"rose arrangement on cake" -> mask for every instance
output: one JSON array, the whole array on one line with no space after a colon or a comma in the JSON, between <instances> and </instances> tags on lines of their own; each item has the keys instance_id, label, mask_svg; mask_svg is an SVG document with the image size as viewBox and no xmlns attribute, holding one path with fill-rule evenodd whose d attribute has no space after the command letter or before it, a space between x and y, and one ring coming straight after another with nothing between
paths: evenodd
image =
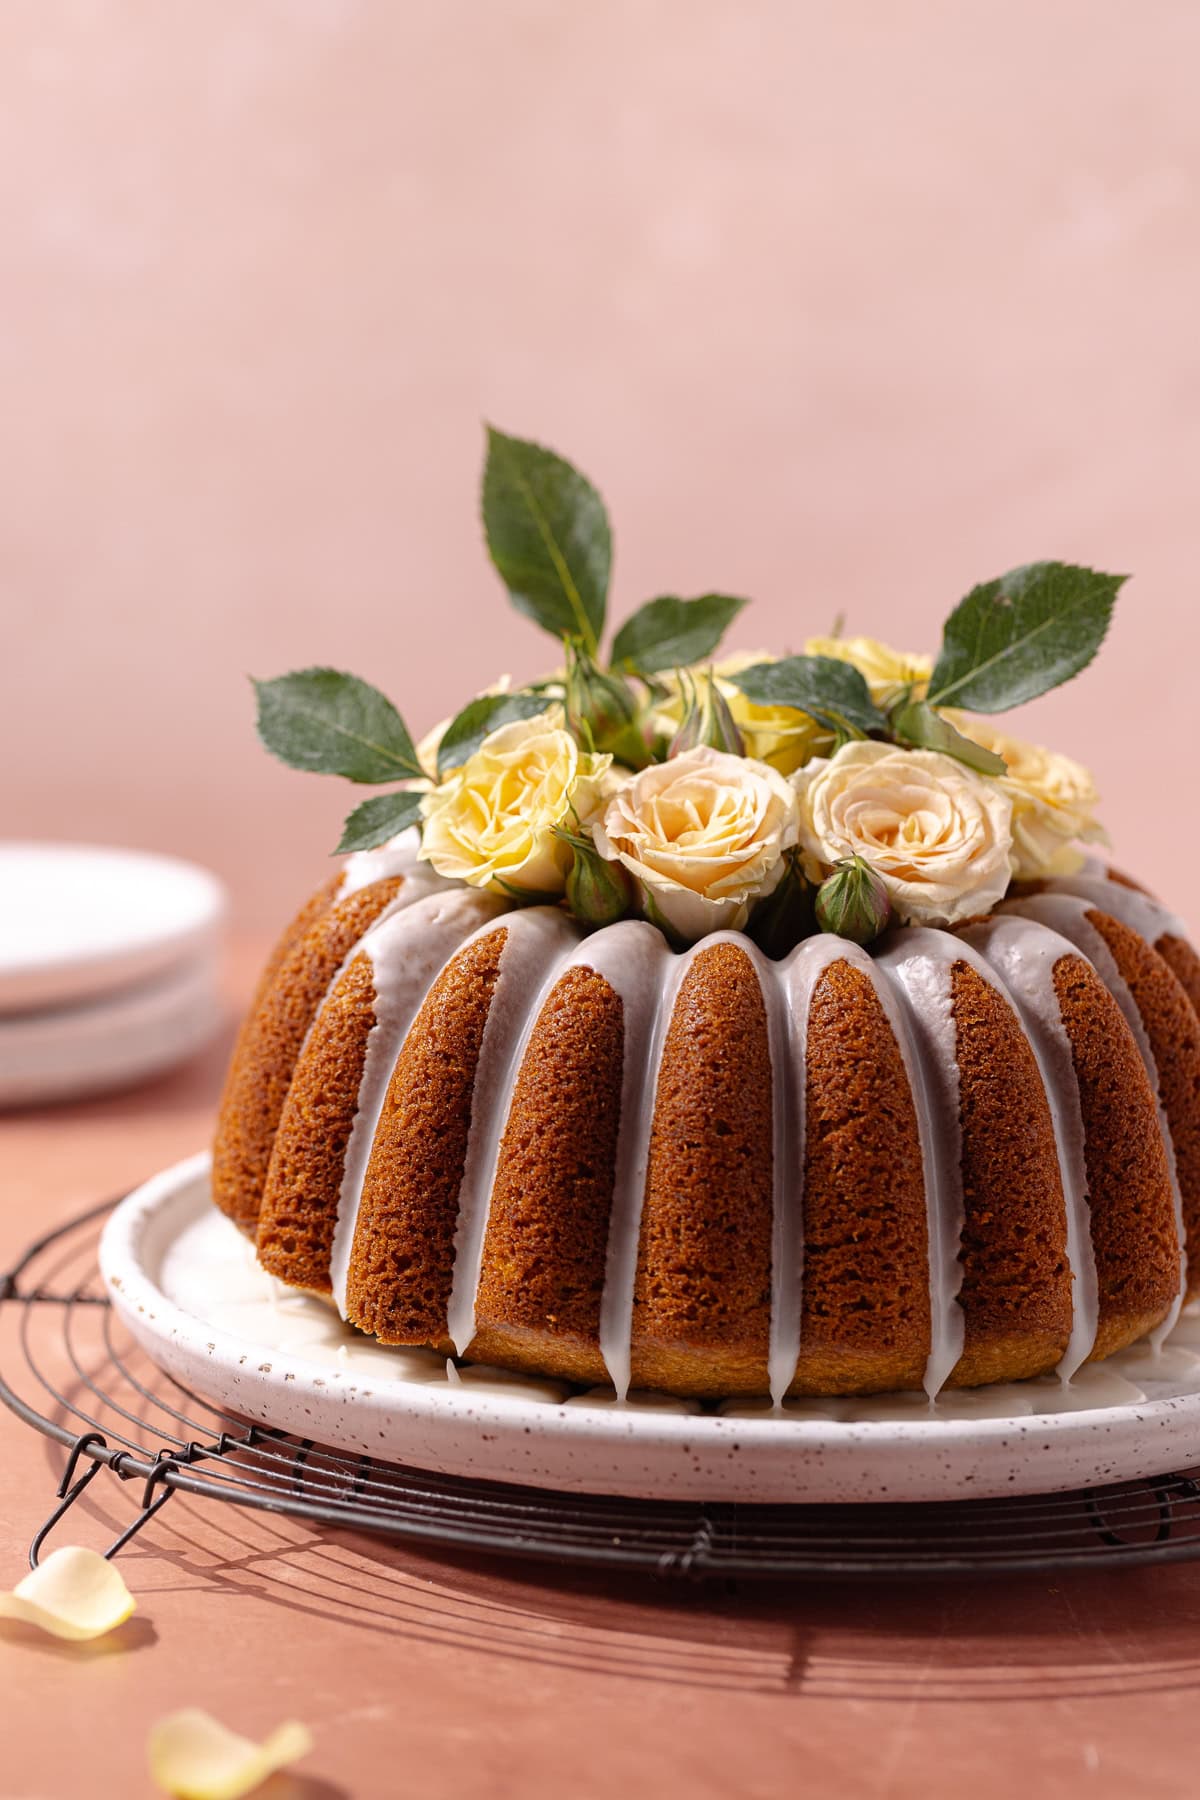
<instances>
[{"instance_id":1,"label":"rose arrangement on cake","mask_svg":"<svg viewBox=\"0 0 1200 1800\"><path fill-rule=\"evenodd\" d=\"M559 640L555 668L523 686L504 678L416 743L395 706L371 684L332 669L312 668L258 684L259 732L268 749L294 767L391 787L349 815L339 851L371 850L416 827L422 859L443 878L526 905L561 904L589 928L641 916L680 948L720 929L742 931L775 958L817 930L869 943L891 923L947 926L991 912L1014 882L1069 874L1083 866L1080 845L1103 839L1092 775L1071 757L1001 734L989 717L1032 699L1083 670L1101 645L1123 577L1058 562L1032 563L974 588L948 616L938 657L898 652L868 637L807 637L799 654L721 655L721 641L746 603L727 594L652 598L625 620L602 655L612 557L610 521L596 488L565 460L536 445L490 429L481 503L488 550L515 607Z\"/></svg>"}]
</instances>

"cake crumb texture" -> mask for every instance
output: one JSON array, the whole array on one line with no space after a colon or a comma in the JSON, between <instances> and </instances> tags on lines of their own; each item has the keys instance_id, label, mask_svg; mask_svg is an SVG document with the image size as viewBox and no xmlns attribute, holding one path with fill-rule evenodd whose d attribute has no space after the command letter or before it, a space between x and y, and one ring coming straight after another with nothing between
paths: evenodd
<instances>
[{"instance_id":1,"label":"cake crumb texture","mask_svg":"<svg viewBox=\"0 0 1200 1800\"><path fill-rule=\"evenodd\" d=\"M405 1040L389 1084L366 1175L348 1273L347 1313L351 1322L390 1344L443 1345L454 1266L454 1242L461 1182L466 1161L475 1075L508 932L499 927L457 953L435 982Z\"/></svg>"},{"instance_id":2,"label":"cake crumb texture","mask_svg":"<svg viewBox=\"0 0 1200 1800\"><path fill-rule=\"evenodd\" d=\"M1135 931L1102 911L1090 909L1086 916L1105 941L1137 1007L1145 1029L1158 1076L1159 1096L1167 1117L1174 1153L1186 1236L1200 1243L1200 1023L1185 991L1166 961ZM1200 1258L1194 1258L1189 1275L1189 1297L1200 1291Z\"/></svg>"},{"instance_id":3,"label":"cake crumb texture","mask_svg":"<svg viewBox=\"0 0 1200 1800\"><path fill-rule=\"evenodd\" d=\"M724 942L698 953L681 984L665 1039L655 1098L633 1305L632 1356L634 1385L667 1386L681 1392L754 1392L766 1388L769 1339L773 1185L772 1076L766 1009L754 964L739 947Z\"/></svg>"},{"instance_id":4,"label":"cake crumb texture","mask_svg":"<svg viewBox=\"0 0 1200 1800\"><path fill-rule=\"evenodd\" d=\"M1100 1358L1133 1341L1166 1316L1179 1290L1180 1259L1168 1165L1155 1102L1138 1048L1120 1009L1088 962L1076 954L1061 956L1053 969L1053 983L1072 1051L1085 1134L1085 1158L1099 1304L1099 1328L1092 1358Z\"/></svg>"},{"instance_id":5,"label":"cake crumb texture","mask_svg":"<svg viewBox=\"0 0 1200 1800\"><path fill-rule=\"evenodd\" d=\"M254 1230L276 1133L301 1046L335 975L354 945L401 889L402 876L373 883L343 900L321 906L325 888L308 904L277 947L275 975L260 993L236 1045L219 1111L213 1158L212 1192L217 1205L244 1229Z\"/></svg>"},{"instance_id":6,"label":"cake crumb texture","mask_svg":"<svg viewBox=\"0 0 1200 1800\"><path fill-rule=\"evenodd\" d=\"M556 1372L589 1382L605 1378L598 1339L619 1126L624 1045L623 1006L613 988L595 971L580 965L568 968L549 994L534 1025L515 1083L500 1150L486 1234L476 1312L477 1332L470 1351L475 1359L526 1367L551 1366Z\"/></svg>"},{"instance_id":7,"label":"cake crumb texture","mask_svg":"<svg viewBox=\"0 0 1200 1800\"><path fill-rule=\"evenodd\" d=\"M951 977L959 1079L962 1191L964 1218L960 1256L962 1281L959 1298L964 1314L964 1352L951 1378L952 1386L1019 1378L1052 1371L1067 1347L1072 1324L1072 1281L1067 1252L1067 1215L1050 1108L1034 1054L1021 1025L1003 996L964 960L953 965Z\"/></svg>"},{"instance_id":8,"label":"cake crumb texture","mask_svg":"<svg viewBox=\"0 0 1200 1800\"><path fill-rule=\"evenodd\" d=\"M926 1204L917 1117L902 1055L880 1001L864 972L838 960L821 974L811 997L808 1027L801 1349L793 1390L821 1393L866 1392L921 1386L931 1341Z\"/></svg>"},{"instance_id":9,"label":"cake crumb texture","mask_svg":"<svg viewBox=\"0 0 1200 1800\"><path fill-rule=\"evenodd\" d=\"M1200 958L1189 942L1173 934L1165 934L1156 941L1155 949L1176 975L1195 1012L1200 1016Z\"/></svg>"},{"instance_id":10,"label":"cake crumb texture","mask_svg":"<svg viewBox=\"0 0 1200 1800\"><path fill-rule=\"evenodd\" d=\"M338 978L316 1022L298 1064L284 1106L269 1167L258 1228L258 1256L264 1268L292 1284L320 1292L330 1292L330 1260L346 1151L356 1114L369 1034L374 1023L374 972L368 956L360 952Z\"/></svg>"}]
</instances>

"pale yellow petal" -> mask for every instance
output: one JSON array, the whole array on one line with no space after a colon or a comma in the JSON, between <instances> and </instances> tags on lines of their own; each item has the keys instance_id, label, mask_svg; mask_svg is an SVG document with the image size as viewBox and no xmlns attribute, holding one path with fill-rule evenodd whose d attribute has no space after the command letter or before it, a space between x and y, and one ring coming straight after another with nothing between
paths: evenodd
<instances>
[{"instance_id":1,"label":"pale yellow petal","mask_svg":"<svg viewBox=\"0 0 1200 1800\"><path fill-rule=\"evenodd\" d=\"M614 792L592 834L602 856L623 863L653 904L649 915L664 922L680 937L693 941L717 929L742 929L753 902L772 891L784 871L784 853L797 841L798 811L794 790L775 769L756 760L700 746L662 764L652 764Z\"/></svg>"},{"instance_id":2,"label":"pale yellow petal","mask_svg":"<svg viewBox=\"0 0 1200 1800\"><path fill-rule=\"evenodd\" d=\"M27 1622L60 1639L84 1642L107 1634L130 1617L137 1605L117 1567L92 1549L65 1545L52 1552L10 1592L0 1592L0 1616Z\"/></svg>"},{"instance_id":3,"label":"pale yellow petal","mask_svg":"<svg viewBox=\"0 0 1200 1800\"><path fill-rule=\"evenodd\" d=\"M311 1734L300 1722L283 1723L260 1744L233 1732L200 1709L184 1709L161 1720L150 1731L147 1754L152 1778L161 1790L184 1800L238 1800L265 1782L270 1775L308 1754L312 1748Z\"/></svg>"}]
</instances>

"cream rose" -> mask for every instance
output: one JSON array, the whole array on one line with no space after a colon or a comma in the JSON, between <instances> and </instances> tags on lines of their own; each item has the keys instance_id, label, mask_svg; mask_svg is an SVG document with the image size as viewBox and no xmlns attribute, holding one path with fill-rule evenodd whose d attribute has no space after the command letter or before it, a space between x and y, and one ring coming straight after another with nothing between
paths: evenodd
<instances>
[{"instance_id":1,"label":"cream rose","mask_svg":"<svg viewBox=\"0 0 1200 1800\"><path fill-rule=\"evenodd\" d=\"M721 928L738 929L746 923L752 901L772 891L784 870L783 852L797 842L797 800L787 780L767 764L700 746L665 763L648 767L614 793L593 833L597 847L606 858L620 861L642 885L650 916L659 917L682 938L692 941Z\"/></svg>"},{"instance_id":2,"label":"cream rose","mask_svg":"<svg viewBox=\"0 0 1200 1800\"><path fill-rule=\"evenodd\" d=\"M911 687L914 699L924 698L933 666L931 657L912 653L900 652L877 640L867 637L838 638L814 637L805 642L805 654L829 657L852 664L863 674L875 703L884 708L891 704L905 688Z\"/></svg>"},{"instance_id":3,"label":"cream rose","mask_svg":"<svg viewBox=\"0 0 1200 1800\"><path fill-rule=\"evenodd\" d=\"M1106 833L1093 814L1100 799L1090 770L1067 756L1003 734L977 715L947 710L945 715L964 736L1002 756L1007 765L1006 775L997 778L997 784L1009 795L1013 809L1014 872L1021 880L1074 873L1084 865L1084 855L1071 847L1073 840L1108 842Z\"/></svg>"},{"instance_id":4,"label":"cream rose","mask_svg":"<svg viewBox=\"0 0 1200 1800\"><path fill-rule=\"evenodd\" d=\"M555 835L555 825L586 825L602 801L604 779L612 757L583 753L563 727L562 707L554 706L534 718L503 725L488 735L464 766L426 796L422 804L424 823L420 856L445 878L506 894L560 895L573 854Z\"/></svg>"},{"instance_id":5,"label":"cream rose","mask_svg":"<svg viewBox=\"0 0 1200 1800\"><path fill-rule=\"evenodd\" d=\"M1003 896L1010 880L1012 802L999 786L939 752L900 749L875 741L856 741L843 746L832 758L815 761L793 776L800 807L800 837L810 878L821 879L837 862L860 854L883 878L901 922L944 925L992 909Z\"/></svg>"},{"instance_id":6,"label":"cream rose","mask_svg":"<svg viewBox=\"0 0 1200 1800\"><path fill-rule=\"evenodd\" d=\"M711 665L717 686L743 736L747 754L787 775L832 746L833 734L800 710L781 706L760 706L750 702L729 677L757 664L780 660L767 652L737 652ZM653 722L655 730L668 739L673 737L683 718L684 700L675 674L659 677L670 691L655 711ZM710 665L702 663L689 672L699 677Z\"/></svg>"}]
</instances>

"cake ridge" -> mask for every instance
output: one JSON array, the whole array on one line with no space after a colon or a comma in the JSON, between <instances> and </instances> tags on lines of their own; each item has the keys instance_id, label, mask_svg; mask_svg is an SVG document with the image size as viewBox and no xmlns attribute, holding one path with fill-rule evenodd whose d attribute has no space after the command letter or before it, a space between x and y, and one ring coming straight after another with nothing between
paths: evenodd
<instances>
[{"instance_id":1,"label":"cake ridge","mask_svg":"<svg viewBox=\"0 0 1200 1800\"><path fill-rule=\"evenodd\" d=\"M651 1138L663 1052L676 997L691 962L691 953L675 955L655 928L641 921L622 921L584 941L573 960L596 972L616 993L623 1008L623 1067L613 1197L607 1239L598 1338L601 1357L619 1399L627 1396L632 1374L634 1289Z\"/></svg>"},{"instance_id":2,"label":"cake ridge","mask_svg":"<svg viewBox=\"0 0 1200 1800\"><path fill-rule=\"evenodd\" d=\"M543 998L548 995L579 941L579 928L561 912L545 906L508 912L494 928L507 934L473 1079L473 1094L465 1160L459 1191L446 1334L456 1354L465 1355L475 1334L482 1257L491 1195L507 1120L502 1095L509 1094L530 1033L533 1007L520 1005L516 991L519 974L545 980ZM489 1088L500 1098L488 1105Z\"/></svg>"},{"instance_id":3,"label":"cake ridge","mask_svg":"<svg viewBox=\"0 0 1200 1800\"><path fill-rule=\"evenodd\" d=\"M327 986L302 1038L297 1063L303 1057L322 1008L338 982L375 931L385 926L399 914L422 901L446 893L460 892L417 861L415 852L416 836L412 833L413 843L350 856L330 900L329 910L383 882L398 881L396 891L350 945L329 978ZM372 871L371 858L379 857L378 867Z\"/></svg>"},{"instance_id":4,"label":"cake ridge","mask_svg":"<svg viewBox=\"0 0 1200 1800\"><path fill-rule=\"evenodd\" d=\"M1078 954L1069 940L1030 919L1004 914L967 927L961 935L998 973L1020 1016L1038 1063L1051 1113L1067 1214L1067 1254L1071 1271L1072 1324L1067 1346L1056 1370L1066 1382L1083 1366L1095 1346L1099 1322L1099 1286L1091 1228L1083 1119L1073 1053L1053 981L1053 970L1062 957Z\"/></svg>"},{"instance_id":5,"label":"cake ridge","mask_svg":"<svg viewBox=\"0 0 1200 1800\"><path fill-rule=\"evenodd\" d=\"M369 1159L396 1058L435 978L478 925L490 923L502 910L498 902L469 891L424 894L377 923L360 941L357 949L371 964L374 988L374 1019L367 1037L365 1061L358 1091L356 1112L344 1158L330 1258L330 1282L340 1317L346 1318L346 1286L355 1228Z\"/></svg>"},{"instance_id":6,"label":"cake ridge","mask_svg":"<svg viewBox=\"0 0 1200 1800\"><path fill-rule=\"evenodd\" d=\"M1188 1280L1187 1237L1172 1126L1163 1099L1160 1073L1141 1011L1109 945L1087 915L1097 903L1077 894L1057 890L1006 903L1000 910L1035 920L1058 932L1087 958L1120 1008L1142 1058L1157 1109L1171 1186L1180 1250L1180 1288L1173 1307L1151 1334L1151 1341L1159 1345L1175 1325L1186 1297Z\"/></svg>"},{"instance_id":7,"label":"cake ridge","mask_svg":"<svg viewBox=\"0 0 1200 1800\"><path fill-rule=\"evenodd\" d=\"M768 1373L770 1397L778 1408L792 1385L800 1356L803 1330L804 1229L807 1111L808 1031L812 997L823 974L839 960L859 970L876 986L874 960L858 944L831 934L821 934L798 945L781 963L773 965L775 988L785 1007L792 1081L776 1084L776 1094L785 1094L790 1113L782 1129L790 1128L794 1152L787 1156L787 1168L793 1173L792 1202L789 1209L785 1195L776 1208L773 1249L779 1248L778 1263L773 1255Z\"/></svg>"},{"instance_id":8,"label":"cake ridge","mask_svg":"<svg viewBox=\"0 0 1200 1800\"><path fill-rule=\"evenodd\" d=\"M916 928L881 940L875 962L896 995L907 1003L901 1010L905 1035L899 1038L916 1103L926 1192L930 1296L930 1350L923 1384L932 1401L961 1358L965 1336L965 1314L956 1303L962 1282L961 1251L964 1213L957 1030L953 1008L952 975L955 962L963 959L961 943L948 934L928 928Z\"/></svg>"},{"instance_id":9,"label":"cake ridge","mask_svg":"<svg viewBox=\"0 0 1200 1800\"><path fill-rule=\"evenodd\" d=\"M1190 943L1188 927L1180 917L1154 896L1123 881L1117 881L1098 859L1088 858L1079 872L1071 875L1048 877L1035 884L1037 891L1050 895L1062 895L1087 901L1110 914L1136 932L1153 947L1161 936L1172 935ZM1019 895L1018 900L1032 896Z\"/></svg>"}]
</instances>

